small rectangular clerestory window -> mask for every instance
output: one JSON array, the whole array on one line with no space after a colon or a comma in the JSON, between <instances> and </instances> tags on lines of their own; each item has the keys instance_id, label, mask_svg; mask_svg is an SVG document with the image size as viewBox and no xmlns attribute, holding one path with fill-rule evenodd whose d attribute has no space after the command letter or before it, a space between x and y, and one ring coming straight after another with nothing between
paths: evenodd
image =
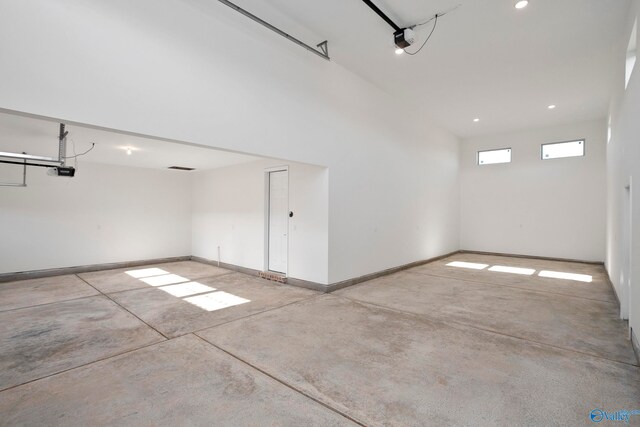
<instances>
[{"instance_id":1,"label":"small rectangular clerestory window","mask_svg":"<svg viewBox=\"0 0 640 427\"><path fill-rule=\"evenodd\" d=\"M562 158L584 156L585 151L585 141L583 138L582 140L578 140L554 143L542 144L541 151L541 156L543 160Z\"/></svg>"},{"instance_id":2,"label":"small rectangular clerestory window","mask_svg":"<svg viewBox=\"0 0 640 427\"><path fill-rule=\"evenodd\" d=\"M505 148L503 149L499 149L482 151L478 151L477 160L479 165L484 165L506 163L511 163L511 148Z\"/></svg>"}]
</instances>

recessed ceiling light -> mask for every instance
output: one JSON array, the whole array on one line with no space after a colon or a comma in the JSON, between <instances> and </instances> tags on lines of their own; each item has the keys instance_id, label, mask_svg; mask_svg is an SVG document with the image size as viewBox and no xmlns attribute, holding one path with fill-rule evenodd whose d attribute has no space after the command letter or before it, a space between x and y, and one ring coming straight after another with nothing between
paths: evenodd
<instances>
[{"instance_id":1,"label":"recessed ceiling light","mask_svg":"<svg viewBox=\"0 0 640 427\"><path fill-rule=\"evenodd\" d=\"M547 108L551 110L556 108L556 105L552 104L547 107Z\"/></svg>"},{"instance_id":2,"label":"recessed ceiling light","mask_svg":"<svg viewBox=\"0 0 640 427\"><path fill-rule=\"evenodd\" d=\"M526 7L528 5L529 1L527 0L520 0L515 3L515 8L518 9L522 9Z\"/></svg>"},{"instance_id":3,"label":"recessed ceiling light","mask_svg":"<svg viewBox=\"0 0 640 427\"><path fill-rule=\"evenodd\" d=\"M127 148L126 151L127 155L131 155L132 154L132 150L131 148Z\"/></svg>"},{"instance_id":4,"label":"recessed ceiling light","mask_svg":"<svg viewBox=\"0 0 640 427\"><path fill-rule=\"evenodd\" d=\"M395 51L395 53L396 55L400 55L404 53L404 49L400 48L398 48Z\"/></svg>"},{"instance_id":5,"label":"recessed ceiling light","mask_svg":"<svg viewBox=\"0 0 640 427\"><path fill-rule=\"evenodd\" d=\"M479 118L475 118L474 117L473 122L478 122L481 120Z\"/></svg>"}]
</instances>

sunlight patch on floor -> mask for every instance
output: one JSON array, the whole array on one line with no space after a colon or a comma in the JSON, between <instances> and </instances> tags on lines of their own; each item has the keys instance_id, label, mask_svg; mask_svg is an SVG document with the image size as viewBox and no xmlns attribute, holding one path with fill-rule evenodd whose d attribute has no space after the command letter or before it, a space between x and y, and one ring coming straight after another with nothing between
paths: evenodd
<instances>
[{"instance_id":1,"label":"sunlight patch on floor","mask_svg":"<svg viewBox=\"0 0 640 427\"><path fill-rule=\"evenodd\" d=\"M535 274L537 270L530 268L515 267L499 265L494 265L489 268L489 264L476 263L459 261L453 261L446 264L446 266L454 267L477 270L483 270L488 267L487 271L531 276ZM590 283L594 279L591 275L545 270L543 270L538 273L538 277L578 281Z\"/></svg>"},{"instance_id":2,"label":"sunlight patch on floor","mask_svg":"<svg viewBox=\"0 0 640 427\"><path fill-rule=\"evenodd\" d=\"M470 269L481 270L489 266L488 264L473 263L467 262L458 261L454 261L447 264L446 265L448 266L462 268L466 268Z\"/></svg>"},{"instance_id":3,"label":"sunlight patch on floor","mask_svg":"<svg viewBox=\"0 0 640 427\"><path fill-rule=\"evenodd\" d=\"M218 310L233 306L244 304L251 301L222 291L210 293L186 298L184 300L201 308L209 312Z\"/></svg>"},{"instance_id":4,"label":"sunlight patch on floor","mask_svg":"<svg viewBox=\"0 0 640 427\"><path fill-rule=\"evenodd\" d=\"M536 271L535 269L525 268L513 267L496 265L489 268L488 270L494 272L510 273L514 274L527 275L533 275Z\"/></svg>"},{"instance_id":5,"label":"sunlight patch on floor","mask_svg":"<svg viewBox=\"0 0 640 427\"><path fill-rule=\"evenodd\" d=\"M130 276L134 278L139 279L153 276L157 276L166 274L170 274L168 272L162 269L158 268L143 268L145 269L132 270L124 272Z\"/></svg>"},{"instance_id":6,"label":"sunlight patch on floor","mask_svg":"<svg viewBox=\"0 0 640 427\"><path fill-rule=\"evenodd\" d=\"M169 272L159 268L144 268L135 270L125 271L126 274L175 297L210 312L251 302L252 301L226 292L219 291L215 288L196 282L194 282L189 279Z\"/></svg>"},{"instance_id":7,"label":"sunlight patch on floor","mask_svg":"<svg viewBox=\"0 0 640 427\"><path fill-rule=\"evenodd\" d=\"M189 279L173 274L163 274L165 275L149 277L140 279L140 280L149 285L156 287L160 286L171 285L190 281Z\"/></svg>"},{"instance_id":8,"label":"sunlight patch on floor","mask_svg":"<svg viewBox=\"0 0 640 427\"><path fill-rule=\"evenodd\" d=\"M172 295L180 298L209 292L216 291L216 289L200 283L196 282L189 282L172 285L159 287L159 289Z\"/></svg>"},{"instance_id":9,"label":"sunlight patch on floor","mask_svg":"<svg viewBox=\"0 0 640 427\"><path fill-rule=\"evenodd\" d=\"M579 274L563 272L549 271L544 270L539 273L538 276L541 277L569 280L584 282L588 282L588 283L592 282L592 276L590 275Z\"/></svg>"}]
</instances>

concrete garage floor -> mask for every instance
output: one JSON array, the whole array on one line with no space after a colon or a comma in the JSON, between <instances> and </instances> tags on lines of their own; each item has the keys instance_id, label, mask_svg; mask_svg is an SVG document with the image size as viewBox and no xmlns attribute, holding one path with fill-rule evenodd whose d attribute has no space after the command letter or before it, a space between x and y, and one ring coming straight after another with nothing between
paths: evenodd
<instances>
[{"instance_id":1,"label":"concrete garage floor","mask_svg":"<svg viewBox=\"0 0 640 427\"><path fill-rule=\"evenodd\" d=\"M640 372L622 321L618 320L615 299L602 266L460 253L452 257L364 283L327 295L269 282L196 262L183 262L0 284L0 425L505 425L589 425L591 409L611 411L640 409ZM629 425L640 425L640 416L634 416ZM457 267L446 265L455 262L473 263ZM542 273L563 278L538 277Z\"/></svg>"}]
</instances>

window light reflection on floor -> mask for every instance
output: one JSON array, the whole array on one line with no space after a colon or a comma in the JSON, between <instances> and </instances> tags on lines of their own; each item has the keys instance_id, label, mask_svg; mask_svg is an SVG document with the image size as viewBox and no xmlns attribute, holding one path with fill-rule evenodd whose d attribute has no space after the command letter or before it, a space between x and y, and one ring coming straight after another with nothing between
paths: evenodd
<instances>
[{"instance_id":1,"label":"window light reflection on floor","mask_svg":"<svg viewBox=\"0 0 640 427\"><path fill-rule=\"evenodd\" d=\"M542 271L537 275L541 277L552 278L577 281L584 282L592 282L592 276L588 275L571 273L564 272L548 271Z\"/></svg>"},{"instance_id":2,"label":"window light reflection on floor","mask_svg":"<svg viewBox=\"0 0 640 427\"><path fill-rule=\"evenodd\" d=\"M247 303L251 301L222 291L212 293L184 298L183 300L195 305L209 312Z\"/></svg>"},{"instance_id":3,"label":"window light reflection on floor","mask_svg":"<svg viewBox=\"0 0 640 427\"><path fill-rule=\"evenodd\" d=\"M513 267L496 265L489 268L489 271L497 272L510 273L524 275L532 275L535 273L535 269L525 268Z\"/></svg>"},{"instance_id":4,"label":"window light reflection on floor","mask_svg":"<svg viewBox=\"0 0 640 427\"><path fill-rule=\"evenodd\" d=\"M458 261L454 261L447 264L446 265L448 266L455 267L472 269L481 270L489 266L487 265L489 264L483 264L466 262Z\"/></svg>"},{"instance_id":5,"label":"window light reflection on floor","mask_svg":"<svg viewBox=\"0 0 640 427\"><path fill-rule=\"evenodd\" d=\"M132 270L124 272L130 276L137 279L145 278L153 276L157 276L166 274L170 273L160 268L143 268L145 269Z\"/></svg>"},{"instance_id":6,"label":"window light reflection on floor","mask_svg":"<svg viewBox=\"0 0 640 427\"><path fill-rule=\"evenodd\" d=\"M171 285L190 281L189 279L173 274L164 274L164 275L141 278L140 280L149 285L156 287L160 286Z\"/></svg>"},{"instance_id":7,"label":"window light reflection on floor","mask_svg":"<svg viewBox=\"0 0 640 427\"><path fill-rule=\"evenodd\" d=\"M192 282L190 279L171 273L159 268L146 268L142 269L126 271L126 274L182 300L210 312L251 302L250 300L236 296L232 294L216 290L218 289L196 282Z\"/></svg>"},{"instance_id":8,"label":"window light reflection on floor","mask_svg":"<svg viewBox=\"0 0 640 427\"><path fill-rule=\"evenodd\" d=\"M197 282L188 282L172 285L159 287L159 289L172 295L180 298L208 292L216 291L216 289Z\"/></svg>"}]
</instances>

